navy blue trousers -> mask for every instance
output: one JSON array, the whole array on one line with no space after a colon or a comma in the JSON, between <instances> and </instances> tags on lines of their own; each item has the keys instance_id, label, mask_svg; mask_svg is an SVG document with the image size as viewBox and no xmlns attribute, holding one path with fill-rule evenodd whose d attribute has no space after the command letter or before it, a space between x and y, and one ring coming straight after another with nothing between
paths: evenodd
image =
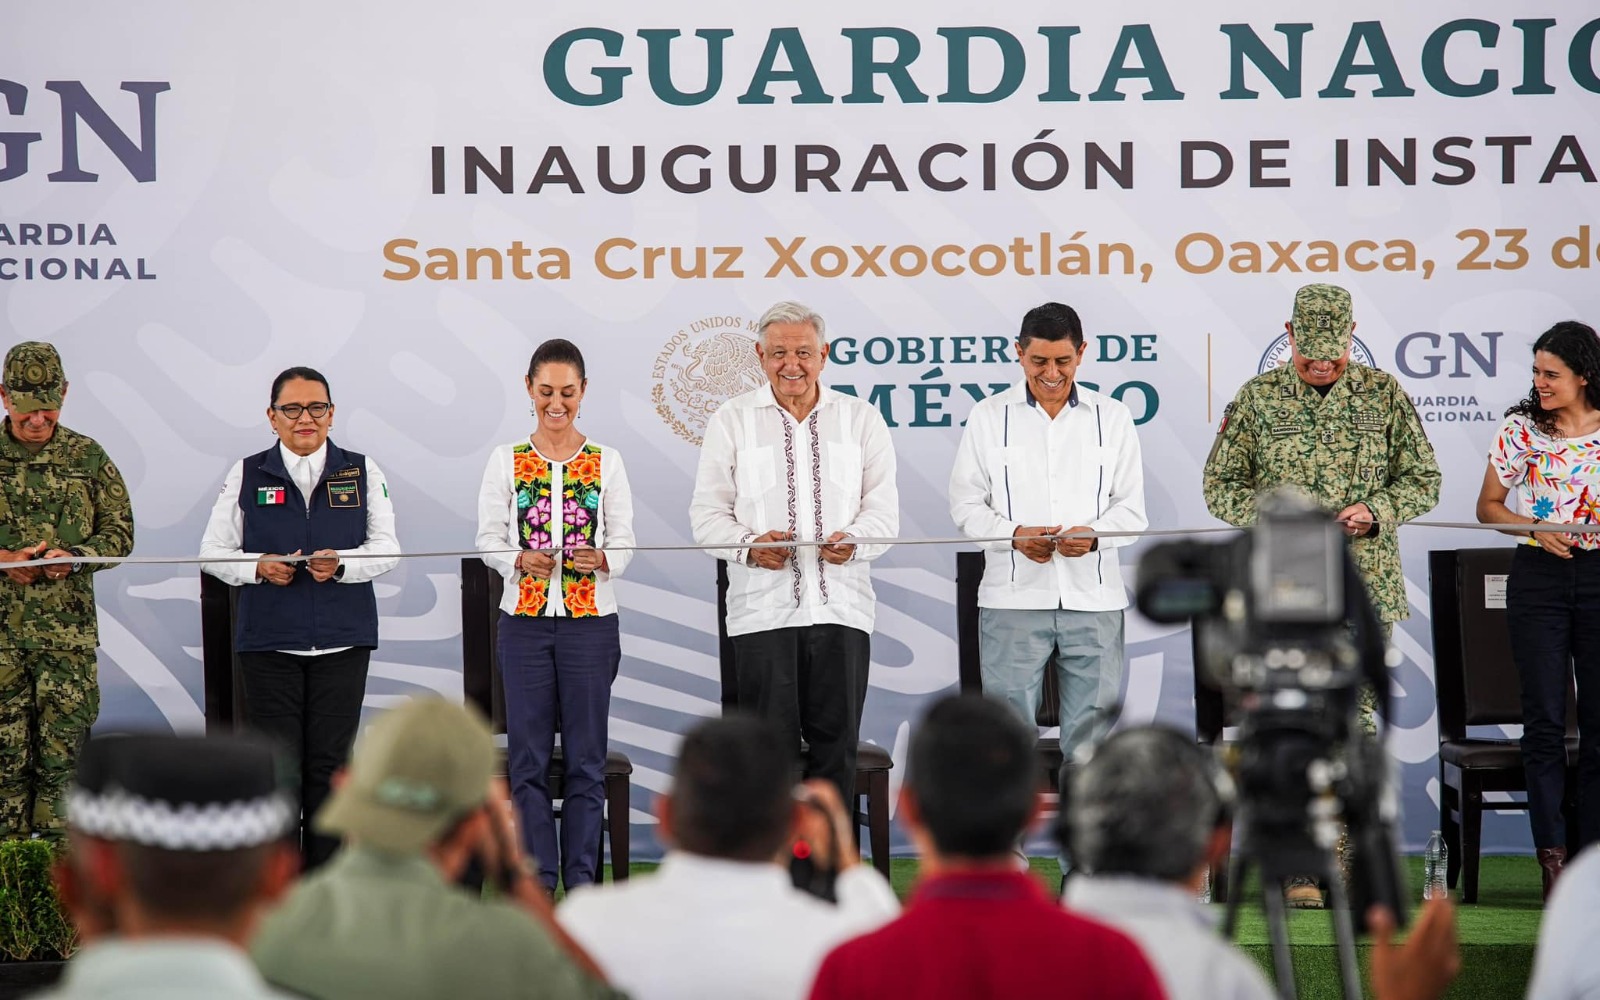
<instances>
[{"instance_id":1,"label":"navy blue trousers","mask_svg":"<svg viewBox=\"0 0 1600 1000\"><path fill-rule=\"evenodd\" d=\"M1508 623L1520 685L1524 730L1521 746L1528 787L1530 823L1537 848L1568 846L1570 854L1600 838L1600 552L1572 549L1572 560L1562 559L1538 548L1519 545L1515 553L1507 590ZM1580 746L1577 773L1578 826L1583 844L1567 845L1563 812L1566 770L1565 738L1569 681L1575 672Z\"/></svg>"},{"instance_id":2,"label":"navy blue trousers","mask_svg":"<svg viewBox=\"0 0 1600 1000\"><path fill-rule=\"evenodd\" d=\"M541 882L553 891L559 875L567 890L596 881L605 800L604 784L610 693L621 659L618 615L582 618L513 616L502 612L498 623L497 652L503 683L508 739L508 776L524 834L526 848L538 863ZM555 736L560 731L564 765L561 827L558 841L548 777Z\"/></svg>"}]
</instances>

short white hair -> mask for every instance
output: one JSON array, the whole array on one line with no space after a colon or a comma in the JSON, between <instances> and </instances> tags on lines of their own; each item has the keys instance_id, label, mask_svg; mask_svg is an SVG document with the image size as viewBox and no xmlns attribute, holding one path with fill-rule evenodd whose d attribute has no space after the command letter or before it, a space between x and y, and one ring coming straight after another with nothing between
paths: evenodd
<instances>
[{"instance_id":1,"label":"short white hair","mask_svg":"<svg viewBox=\"0 0 1600 1000\"><path fill-rule=\"evenodd\" d=\"M757 328L758 339L764 349L767 345L766 336L768 328L775 323L802 324L811 325L817 334L821 346L827 346L826 326L823 317L806 305L793 301L781 301L768 308L758 321Z\"/></svg>"}]
</instances>

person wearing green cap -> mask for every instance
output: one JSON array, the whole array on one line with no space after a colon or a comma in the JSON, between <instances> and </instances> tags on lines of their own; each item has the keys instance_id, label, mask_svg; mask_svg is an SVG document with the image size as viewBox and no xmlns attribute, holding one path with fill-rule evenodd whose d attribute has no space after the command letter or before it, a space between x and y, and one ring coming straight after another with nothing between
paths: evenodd
<instances>
[{"instance_id":1,"label":"person wearing green cap","mask_svg":"<svg viewBox=\"0 0 1600 1000\"><path fill-rule=\"evenodd\" d=\"M476 710L432 697L411 700L379 717L363 733L332 794L313 821L320 832L345 837L345 845L330 862L300 882L280 906L266 917L251 944L252 957L267 980L280 988L320 1000L425 1000L454 996L570 998L616 998L591 958L554 922L550 902L519 847L509 796L495 774L498 754L488 725ZM499 899L481 900L454 884L474 861L500 890Z\"/></svg>"},{"instance_id":2,"label":"person wearing green cap","mask_svg":"<svg viewBox=\"0 0 1600 1000\"><path fill-rule=\"evenodd\" d=\"M107 564L11 565L39 560L88 556L125 557L133 547L134 525L128 490L117 468L97 442L58 423L68 386L58 351L49 343L23 342L9 349L0 372L0 395L6 414L0 434L0 622L5 623L0 643L0 837L65 836L62 802L74 770L76 757L99 713L96 653L98 638L93 574Z\"/></svg>"},{"instance_id":3,"label":"person wearing green cap","mask_svg":"<svg viewBox=\"0 0 1600 1000\"><path fill-rule=\"evenodd\" d=\"M1441 472L1410 397L1393 375L1349 360L1354 324L1350 292L1336 285L1312 284L1298 288L1287 329L1292 361L1250 379L1226 408L1203 472L1203 495L1210 514L1241 528L1256 523L1258 496L1280 486L1298 486L1334 515L1350 539L1351 551L1388 638L1394 622L1410 617L1396 529L1399 523L1427 514L1439 501ZM1291 891L1291 905L1320 907L1321 893L1308 882ZM1362 726L1373 731L1374 692L1361 691Z\"/></svg>"}]
</instances>

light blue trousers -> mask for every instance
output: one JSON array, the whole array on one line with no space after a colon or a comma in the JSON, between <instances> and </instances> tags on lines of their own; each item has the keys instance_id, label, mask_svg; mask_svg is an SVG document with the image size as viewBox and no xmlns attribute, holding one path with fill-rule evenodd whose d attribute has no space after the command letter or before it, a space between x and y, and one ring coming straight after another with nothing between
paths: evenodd
<instances>
[{"instance_id":1,"label":"light blue trousers","mask_svg":"<svg viewBox=\"0 0 1600 1000\"><path fill-rule=\"evenodd\" d=\"M1124 611L1021 610L980 608L980 663L984 694L1010 702L1030 725L1035 725L1045 670L1052 653L1056 654L1061 730L1060 742L1065 761L1070 762L1078 746L1102 739L1109 730L1120 695L1124 668Z\"/></svg>"}]
</instances>

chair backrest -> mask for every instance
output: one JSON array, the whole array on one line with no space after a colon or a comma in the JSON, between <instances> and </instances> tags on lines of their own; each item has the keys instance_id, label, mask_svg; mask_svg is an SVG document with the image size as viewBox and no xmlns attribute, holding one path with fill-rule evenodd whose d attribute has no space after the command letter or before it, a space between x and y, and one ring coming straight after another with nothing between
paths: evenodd
<instances>
[{"instance_id":1,"label":"chair backrest","mask_svg":"<svg viewBox=\"0 0 1600 1000\"><path fill-rule=\"evenodd\" d=\"M207 733L222 733L239 728L243 719L242 694L243 686L239 679L239 664L234 649L234 640L239 589L201 571L200 576L203 681L206 725Z\"/></svg>"},{"instance_id":2,"label":"chair backrest","mask_svg":"<svg viewBox=\"0 0 1600 1000\"><path fill-rule=\"evenodd\" d=\"M1208 623L1195 619L1190 623L1191 654L1195 712L1196 738L1200 743L1216 744L1222 737L1225 726L1234 721L1235 707L1229 705L1226 693L1210 679L1205 670L1204 636Z\"/></svg>"},{"instance_id":3,"label":"chair backrest","mask_svg":"<svg viewBox=\"0 0 1600 1000\"><path fill-rule=\"evenodd\" d=\"M1504 595L1515 547L1431 551L1429 555L1430 610L1440 741L1465 739L1467 726L1514 724L1522 722L1518 678L1512 654Z\"/></svg>"},{"instance_id":4,"label":"chair backrest","mask_svg":"<svg viewBox=\"0 0 1600 1000\"><path fill-rule=\"evenodd\" d=\"M503 688L496 652L497 629L504 584L502 576L476 556L461 559L461 600L463 683L465 700L474 704L489 718L494 733L506 733L506 721Z\"/></svg>"},{"instance_id":5,"label":"chair backrest","mask_svg":"<svg viewBox=\"0 0 1600 1000\"><path fill-rule=\"evenodd\" d=\"M982 681L980 655L978 590L984 573L985 552L965 550L956 552L958 675L960 691L982 693ZM1045 668L1039 706L1036 712L1036 725L1045 728L1059 726L1059 683L1055 669L1056 657L1053 652Z\"/></svg>"},{"instance_id":6,"label":"chair backrest","mask_svg":"<svg viewBox=\"0 0 1600 1000\"><path fill-rule=\"evenodd\" d=\"M476 556L461 559L461 601L464 699L476 705L490 719L496 733L505 733L504 697L495 651L500 602L504 585L502 577ZM238 660L233 648L239 589L202 572L201 585L202 653L207 731L216 732L235 729L243 722L242 697L243 686L238 680Z\"/></svg>"}]
</instances>

